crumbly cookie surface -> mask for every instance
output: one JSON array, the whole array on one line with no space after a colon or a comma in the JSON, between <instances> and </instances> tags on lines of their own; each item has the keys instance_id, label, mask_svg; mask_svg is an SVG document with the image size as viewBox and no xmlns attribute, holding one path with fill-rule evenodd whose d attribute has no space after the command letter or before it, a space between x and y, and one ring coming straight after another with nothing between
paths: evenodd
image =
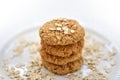
<instances>
[{"instance_id":1,"label":"crumbly cookie surface","mask_svg":"<svg viewBox=\"0 0 120 80\"><path fill-rule=\"evenodd\" d=\"M53 64L60 65L66 65L67 63L75 61L82 58L82 53L80 52L76 54L74 54L68 57L64 57L66 58L62 57L54 56L47 53L43 50L42 49L40 53L42 58L46 61Z\"/></svg>"},{"instance_id":2,"label":"crumbly cookie surface","mask_svg":"<svg viewBox=\"0 0 120 80\"><path fill-rule=\"evenodd\" d=\"M56 46L58 45L47 45L46 43L42 42L41 41L42 48L44 51L51 55L55 56L64 57L68 57L74 54L76 54L82 51L82 49L84 45L84 39L81 40L76 43L68 45L63 45L65 46L60 45Z\"/></svg>"},{"instance_id":3,"label":"crumbly cookie surface","mask_svg":"<svg viewBox=\"0 0 120 80\"><path fill-rule=\"evenodd\" d=\"M40 38L41 36L42 41L46 42L48 45L66 45L75 43L82 39L83 39L84 35L85 37L85 32L81 25L76 21L71 19L55 19L57 20L53 20L46 23L42 26L39 32Z\"/></svg>"},{"instance_id":4,"label":"crumbly cookie surface","mask_svg":"<svg viewBox=\"0 0 120 80\"><path fill-rule=\"evenodd\" d=\"M54 73L61 75L64 75L68 73L71 73L78 70L78 68L79 70L83 63L82 59L83 60L82 58L73 62L71 62L65 65L56 65L43 60L43 62L42 60L43 64L46 68Z\"/></svg>"}]
</instances>

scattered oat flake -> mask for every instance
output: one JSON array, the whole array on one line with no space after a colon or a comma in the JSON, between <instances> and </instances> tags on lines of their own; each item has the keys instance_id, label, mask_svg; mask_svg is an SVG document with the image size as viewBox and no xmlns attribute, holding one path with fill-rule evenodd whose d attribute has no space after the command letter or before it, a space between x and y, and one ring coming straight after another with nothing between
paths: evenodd
<instances>
[{"instance_id":1,"label":"scattered oat flake","mask_svg":"<svg viewBox=\"0 0 120 80\"><path fill-rule=\"evenodd\" d=\"M115 56L116 54L114 51L109 53L111 57L112 56Z\"/></svg>"},{"instance_id":2,"label":"scattered oat flake","mask_svg":"<svg viewBox=\"0 0 120 80\"><path fill-rule=\"evenodd\" d=\"M74 34L75 30L70 30L72 34L73 32Z\"/></svg>"},{"instance_id":3,"label":"scattered oat flake","mask_svg":"<svg viewBox=\"0 0 120 80\"><path fill-rule=\"evenodd\" d=\"M49 28L49 30L57 30L54 28Z\"/></svg>"},{"instance_id":4,"label":"scattered oat flake","mask_svg":"<svg viewBox=\"0 0 120 80\"><path fill-rule=\"evenodd\" d=\"M18 68L21 68L25 66L25 64L19 64L14 67Z\"/></svg>"},{"instance_id":5,"label":"scattered oat flake","mask_svg":"<svg viewBox=\"0 0 120 80\"><path fill-rule=\"evenodd\" d=\"M61 31L62 30L61 27L57 27L57 29L55 30Z\"/></svg>"},{"instance_id":6,"label":"scattered oat flake","mask_svg":"<svg viewBox=\"0 0 120 80\"><path fill-rule=\"evenodd\" d=\"M28 42L24 36L21 36L19 40L20 41L20 45L24 47L27 47L29 45Z\"/></svg>"},{"instance_id":7,"label":"scattered oat flake","mask_svg":"<svg viewBox=\"0 0 120 80\"><path fill-rule=\"evenodd\" d=\"M6 65L7 65L9 61L6 59L3 61L5 66Z\"/></svg>"},{"instance_id":8,"label":"scattered oat flake","mask_svg":"<svg viewBox=\"0 0 120 80\"><path fill-rule=\"evenodd\" d=\"M62 27L63 31L64 29L64 34L68 34L69 32L69 28L66 26Z\"/></svg>"},{"instance_id":9,"label":"scattered oat flake","mask_svg":"<svg viewBox=\"0 0 120 80\"><path fill-rule=\"evenodd\" d=\"M97 54L96 57L99 58L103 58L104 54Z\"/></svg>"},{"instance_id":10,"label":"scattered oat flake","mask_svg":"<svg viewBox=\"0 0 120 80\"><path fill-rule=\"evenodd\" d=\"M68 34L68 31L64 31L64 34Z\"/></svg>"},{"instance_id":11,"label":"scattered oat flake","mask_svg":"<svg viewBox=\"0 0 120 80\"><path fill-rule=\"evenodd\" d=\"M107 67L104 67L104 69L106 73L110 73L111 69Z\"/></svg>"},{"instance_id":12,"label":"scattered oat flake","mask_svg":"<svg viewBox=\"0 0 120 80\"><path fill-rule=\"evenodd\" d=\"M63 26L62 29L64 30L68 30L68 27L67 26Z\"/></svg>"},{"instance_id":13,"label":"scattered oat flake","mask_svg":"<svg viewBox=\"0 0 120 80\"><path fill-rule=\"evenodd\" d=\"M77 29L77 25L76 24L72 26L72 29L75 30Z\"/></svg>"},{"instance_id":14,"label":"scattered oat flake","mask_svg":"<svg viewBox=\"0 0 120 80\"><path fill-rule=\"evenodd\" d=\"M116 62L115 61L111 61L111 66L115 66L116 64Z\"/></svg>"},{"instance_id":15,"label":"scattered oat flake","mask_svg":"<svg viewBox=\"0 0 120 80\"><path fill-rule=\"evenodd\" d=\"M5 78L0 74L0 80Z\"/></svg>"},{"instance_id":16,"label":"scattered oat flake","mask_svg":"<svg viewBox=\"0 0 120 80\"><path fill-rule=\"evenodd\" d=\"M105 61L109 61L113 59L113 57L112 57L108 56L110 57L105 57L104 59Z\"/></svg>"},{"instance_id":17,"label":"scattered oat flake","mask_svg":"<svg viewBox=\"0 0 120 80\"><path fill-rule=\"evenodd\" d=\"M22 53L24 48L24 47L20 45L16 47L15 46L14 52L17 53Z\"/></svg>"},{"instance_id":18,"label":"scattered oat flake","mask_svg":"<svg viewBox=\"0 0 120 80\"><path fill-rule=\"evenodd\" d=\"M60 26L61 28L62 24L55 23L55 26Z\"/></svg>"},{"instance_id":19,"label":"scattered oat flake","mask_svg":"<svg viewBox=\"0 0 120 80\"><path fill-rule=\"evenodd\" d=\"M34 45L30 45L29 48L29 52L32 53L36 53L37 52L39 47L37 45L33 44Z\"/></svg>"}]
</instances>

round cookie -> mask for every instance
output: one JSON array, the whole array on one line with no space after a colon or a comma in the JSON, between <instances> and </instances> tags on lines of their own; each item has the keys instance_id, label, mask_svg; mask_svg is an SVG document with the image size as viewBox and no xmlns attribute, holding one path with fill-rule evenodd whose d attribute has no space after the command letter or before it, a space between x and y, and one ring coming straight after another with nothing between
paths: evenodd
<instances>
[{"instance_id":1,"label":"round cookie","mask_svg":"<svg viewBox=\"0 0 120 80\"><path fill-rule=\"evenodd\" d=\"M81 67L83 63L83 59L82 58L73 62L71 62L65 65L56 65L43 60L42 63L44 67L45 67L50 71L57 74L61 75L65 75L65 74L74 72L78 70L79 68L80 70L80 66Z\"/></svg>"},{"instance_id":2,"label":"round cookie","mask_svg":"<svg viewBox=\"0 0 120 80\"><path fill-rule=\"evenodd\" d=\"M64 65L70 62L72 62L77 60L81 58L82 57L82 53L80 52L76 54L74 54L68 57L64 57L66 58L62 57L54 56L47 53L43 50L42 49L40 53L42 58L43 59L48 62L53 64L60 65Z\"/></svg>"},{"instance_id":3,"label":"round cookie","mask_svg":"<svg viewBox=\"0 0 120 80\"><path fill-rule=\"evenodd\" d=\"M62 57L67 57L71 55L76 54L82 51L82 49L84 45L84 39L83 39L81 40L76 43L68 45L63 45L65 46L60 45L56 46L58 45L47 45L46 43L42 42L41 43L43 51L44 50L46 50L44 51L51 55Z\"/></svg>"},{"instance_id":4,"label":"round cookie","mask_svg":"<svg viewBox=\"0 0 120 80\"><path fill-rule=\"evenodd\" d=\"M71 19L55 19L57 20L53 20L45 23L41 28L39 32L39 34L41 38L41 40L45 42L46 44L51 45L66 45L73 44L79 41L84 38L85 34L85 32L81 25L76 21Z\"/></svg>"}]
</instances>

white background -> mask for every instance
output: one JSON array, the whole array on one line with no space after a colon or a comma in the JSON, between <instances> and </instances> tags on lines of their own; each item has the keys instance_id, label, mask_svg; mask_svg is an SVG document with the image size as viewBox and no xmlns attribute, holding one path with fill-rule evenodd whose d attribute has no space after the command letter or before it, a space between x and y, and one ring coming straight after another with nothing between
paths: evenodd
<instances>
[{"instance_id":1,"label":"white background","mask_svg":"<svg viewBox=\"0 0 120 80\"><path fill-rule=\"evenodd\" d=\"M31 27L33 27L37 25L40 25L49 20L55 18L63 17L76 19L77 20L83 25L86 27L92 28L93 29L104 35L110 39L112 41L116 42L117 44L120 43L120 4L120 0L0 0L0 49L4 43L5 43L12 37L16 34Z\"/></svg>"}]
</instances>

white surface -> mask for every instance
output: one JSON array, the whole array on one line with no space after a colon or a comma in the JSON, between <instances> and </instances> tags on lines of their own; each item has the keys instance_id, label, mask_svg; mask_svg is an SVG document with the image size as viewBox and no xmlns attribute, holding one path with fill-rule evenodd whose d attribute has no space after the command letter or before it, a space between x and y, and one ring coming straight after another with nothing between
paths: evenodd
<instances>
[{"instance_id":1,"label":"white surface","mask_svg":"<svg viewBox=\"0 0 120 80\"><path fill-rule=\"evenodd\" d=\"M115 42L118 43L120 42L120 23L120 14L120 1L118 0L0 0L0 50L2 46L5 43L12 37L17 33L21 32L21 31L26 29L30 27L34 27L34 26L43 24L43 22L45 22L48 20L53 18L64 17L76 19L82 24L87 27L93 28L95 30L103 34L110 39Z\"/></svg>"}]
</instances>

